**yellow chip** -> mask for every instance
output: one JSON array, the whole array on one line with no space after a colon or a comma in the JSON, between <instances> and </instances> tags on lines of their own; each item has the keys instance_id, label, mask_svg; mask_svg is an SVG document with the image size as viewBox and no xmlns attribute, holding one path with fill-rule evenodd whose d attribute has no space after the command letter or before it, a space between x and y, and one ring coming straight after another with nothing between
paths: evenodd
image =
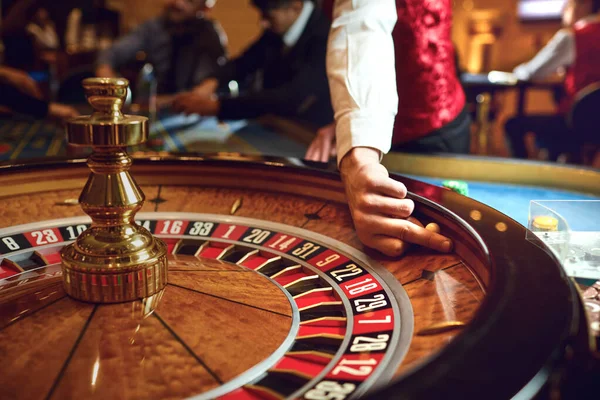
<instances>
[{"instance_id":1,"label":"yellow chip","mask_svg":"<svg viewBox=\"0 0 600 400\"><path fill-rule=\"evenodd\" d=\"M549 216L539 216L534 218L532 226L537 229L541 230L550 231L558 231L558 221L556 218Z\"/></svg>"}]
</instances>

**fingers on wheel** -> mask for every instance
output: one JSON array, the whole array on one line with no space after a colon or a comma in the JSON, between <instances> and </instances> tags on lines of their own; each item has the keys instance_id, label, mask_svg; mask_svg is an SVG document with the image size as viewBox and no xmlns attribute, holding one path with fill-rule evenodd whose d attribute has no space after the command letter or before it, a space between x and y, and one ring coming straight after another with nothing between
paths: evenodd
<instances>
[{"instance_id":1,"label":"fingers on wheel","mask_svg":"<svg viewBox=\"0 0 600 400\"><path fill-rule=\"evenodd\" d=\"M381 234L376 234L364 240L365 244L377 250L390 257L398 257L402 255L411 248L411 243L394 237ZM410 217L407 220L419 227L422 228L423 226L416 218Z\"/></svg>"},{"instance_id":2,"label":"fingers on wheel","mask_svg":"<svg viewBox=\"0 0 600 400\"><path fill-rule=\"evenodd\" d=\"M391 197L376 195L367 195L363 197L363 201L361 205L365 212L400 218L406 218L410 216L414 209L414 202L409 199L400 199Z\"/></svg>"},{"instance_id":3,"label":"fingers on wheel","mask_svg":"<svg viewBox=\"0 0 600 400\"><path fill-rule=\"evenodd\" d=\"M410 244L393 237L381 235L372 237L370 243L364 243L373 248L388 256L393 257L398 257L402 255L410 248Z\"/></svg>"},{"instance_id":4,"label":"fingers on wheel","mask_svg":"<svg viewBox=\"0 0 600 400\"><path fill-rule=\"evenodd\" d=\"M388 196L396 198L401 199L405 198L407 194L407 190L406 186L402 183L393 179L386 175L379 175L370 182L371 189L377 193Z\"/></svg>"},{"instance_id":5,"label":"fingers on wheel","mask_svg":"<svg viewBox=\"0 0 600 400\"><path fill-rule=\"evenodd\" d=\"M375 231L381 235L396 238L401 241L412 243L436 250L442 252L449 252L452 248L452 241L433 230L424 228L418 221L413 218L409 218L408 220L402 219L379 217L374 223L377 227Z\"/></svg>"},{"instance_id":6,"label":"fingers on wheel","mask_svg":"<svg viewBox=\"0 0 600 400\"><path fill-rule=\"evenodd\" d=\"M397 237L401 240L416 244L442 252L449 252L452 248L452 244L451 240L431 230L429 230L405 220L394 220L390 219L390 231L393 236Z\"/></svg>"}]
</instances>

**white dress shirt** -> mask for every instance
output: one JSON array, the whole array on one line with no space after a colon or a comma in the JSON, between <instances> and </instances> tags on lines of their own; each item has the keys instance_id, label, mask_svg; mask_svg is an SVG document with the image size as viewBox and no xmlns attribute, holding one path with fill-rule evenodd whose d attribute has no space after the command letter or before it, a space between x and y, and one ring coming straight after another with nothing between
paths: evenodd
<instances>
[{"instance_id":1,"label":"white dress shirt","mask_svg":"<svg viewBox=\"0 0 600 400\"><path fill-rule=\"evenodd\" d=\"M335 112L338 164L349 150L355 147L368 147L378 150L382 155L388 152L391 146L394 122L398 104L395 68L394 45L391 33L397 20L396 0L336 0L333 16L333 22L329 38L327 58L327 69L333 107Z\"/></svg>"},{"instance_id":2,"label":"white dress shirt","mask_svg":"<svg viewBox=\"0 0 600 400\"><path fill-rule=\"evenodd\" d=\"M522 80L540 79L548 76L556 72L560 68L572 65L575 60L575 40L573 32L569 29L560 29L546 45L543 49L539 51L533 59L516 67L513 72L517 79Z\"/></svg>"},{"instance_id":3,"label":"white dress shirt","mask_svg":"<svg viewBox=\"0 0 600 400\"><path fill-rule=\"evenodd\" d=\"M303 3L303 7L301 13L292 25L284 35L282 39L285 45L289 48L293 47L297 42L304 31L307 23L314 9L314 5L312 1L305 0Z\"/></svg>"}]
</instances>

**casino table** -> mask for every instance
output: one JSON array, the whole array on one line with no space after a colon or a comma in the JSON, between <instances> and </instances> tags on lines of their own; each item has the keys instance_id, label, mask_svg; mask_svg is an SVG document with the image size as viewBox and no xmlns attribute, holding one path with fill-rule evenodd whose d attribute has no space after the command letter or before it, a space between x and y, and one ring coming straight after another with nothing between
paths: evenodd
<instances>
[{"instance_id":1,"label":"casino table","mask_svg":"<svg viewBox=\"0 0 600 400\"><path fill-rule=\"evenodd\" d=\"M384 157L383 164L391 171L439 186L446 180L466 181L468 188L468 196L509 216L524 226L528 226L529 208L531 200L600 200L600 171L595 169L551 163L490 157L459 155L426 155L391 153ZM600 220L600 209L593 208L579 214L575 211L568 219L571 228L579 230L598 229L594 222Z\"/></svg>"},{"instance_id":2,"label":"casino table","mask_svg":"<svg viewBox=\"0 0 600 400\"><path fill-rule=\"evenodd\" d=\"M80 302L65 294L59 252L91 224L76 200L90 172L83 159L50 159L36 163L20 162L0 165L0 355L0 389L9 398L60 398L331 399L364 398L379 399L484 398L488 399L569 397L582 396L598 370L581 297L554 255L538 240L525 240L526 227L491 207L424 181L393 175L406 184L416 204L415 216L424 223L435 222L455 244L452 253L442 254L414 246L402 257L390 258L362 246L354 230L339 175L333 171L309 168L299 159L218 154L137 154L131 171L147 198L135 220L168 245L169 261L168 283L164 291L139 301L110 304ZM105 284L103 280L87 282L92 291ZM469 218L475 207L483 218Z\"/></svg>"},{"instance_id":3,"label":"casino table","mask_svg":"<svg viewBox=\"0 0 600 400\"><path fill-rule=\"evenodd\" d=\"M563 80L557 77L553 77L549 79L532 81L519 81L511 72L497 71L490 71L492 72L482 74L472 73L461 73L461 82L468 98L471 102L475 102L478 95L484 93L488 93L493 96L498 92L502 92L510 90L517 90L517 101L515 113L518 116L525 115L527 91L531 89L538 89L547 90L555 93L563 88Z\"/></svg>"},{"instance_id":4,"label":"casino table","mask_svg":"<svg viewBox=\"0 0 600 400\"><path fill-rule=\"evenodd\" d=\"M312 131L295 122L269 115L253 120L219 121L213 117L188 116L163 111L150 123L150 136L156 144L149 146L141 146L134 150L159 150L173 152L219 152L223 151L250 154L278 155L288 157L302 157L313 135ZM62 156L66 155L64 126L50 121L11 116L1 116L0 121L0 161ZM88 107L80 107L83 114L87 113Z\"/></svg>"}]
</instances>

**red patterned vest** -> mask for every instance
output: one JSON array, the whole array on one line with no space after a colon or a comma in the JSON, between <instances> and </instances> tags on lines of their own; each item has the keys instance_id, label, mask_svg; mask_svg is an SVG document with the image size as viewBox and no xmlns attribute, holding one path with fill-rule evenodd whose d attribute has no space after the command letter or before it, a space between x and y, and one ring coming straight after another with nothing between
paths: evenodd
<instances>
[{"instance_id":1,"label":"red patterned vest","mask_svg":"<svg viewBox=\"0 0 600 400\"><path fill-rule=\"evenodd\" d=\"M465 106L465 96L456 71L454 46L451 40L452 20L452 0L396 0L398 20L393 32L395 49L397 90L399 98L399 106L394 129L393 144L405 143L422 137L440 128L455 119ZM325 12L331 12L333 0L325 0L322 5Z\"/></svg>"},{"instance_id":2,"label":"red patterned vest","mask_svg":"<svg viewBox=\"0 0 600 400\"><path fill-rule=\"evenodd\" d=\"M455 60L455 50L451 39L452 23L452 0L397 0L398 21L393 32L396 61L396 76L399 99L399 107L394 130L393 144L403 143L420 138L440 128L455 119L465 106L465 95L457 75Z\"/></svg>"},{"instance_id":3,"label":"red patterned vest","mask_svg":"<svg viewBox=\"0 0 600 400\"><path fill-rule=\"evenodd\" d=\"M575 63L567 69L564 85L566 95L559 105L559 112L566 115L569 111L575 96L579 91L588 85L595 82L600 82L600 18L581 20L574 24L573 29L575 40Z\"/></svg>"}]
</instances>

